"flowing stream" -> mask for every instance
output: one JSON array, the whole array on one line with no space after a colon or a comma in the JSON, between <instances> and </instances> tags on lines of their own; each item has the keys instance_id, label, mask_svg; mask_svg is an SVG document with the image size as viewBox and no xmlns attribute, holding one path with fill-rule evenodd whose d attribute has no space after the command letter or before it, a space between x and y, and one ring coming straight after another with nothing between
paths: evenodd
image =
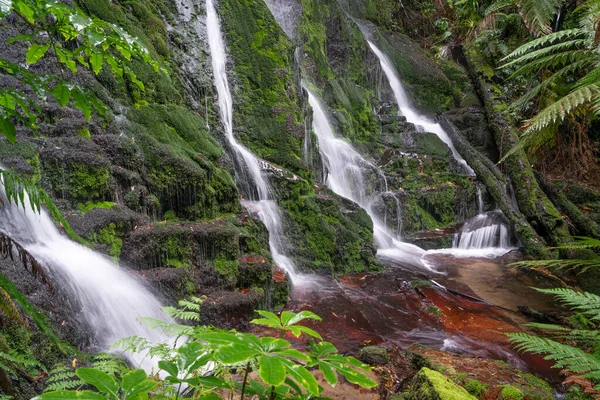
<instances>
[{"instance_id":1,"label":"flowing stream","mask_svg":"<svg viewBox=\"0 0 600 400\"><path fill-rule=\"evenodd\" d=\"M226 67L227 55L218 15L212 0L206 0L208 39L214 76L214 83L217 90L219 106L228 141L233 149L238 162L236 169L236 181L243 192L245 188L247 200L243 201L244 206L251 212L255 213L265 225L269 233L269 244L271 253L276 264L287 272L293 284L298 284L306 278L298 274L291 259L285 255L283 227L279 208L271 193L271 189L261 170L261 161L235 139L233 131L233 102L228 80Z\"/></svg>"},{"instance_id":2,"label":"flowing stream","mask_svg":"<svg viewBox=\"0 0 600 400\"><path fill-rule=\"evenodd\" d=\"M117 340L134 335L146 338L153 343L161 343L169 339L157 329L150 329L137 320L141 317L148 317L165 320L170 320L163 312L161 303L137 280L126 271L115 264L106 257L62 236L49 216L45 211L35 212L28 206L24 208L6 201L3 190L0 190L0 197L4 198L4 206L0 208L0 230L24 247L37 261L46 266L52 279L61 290L67 290L80 312L82 322L88 324L93 331L99 348L106 349ZM156 363L139 353L126 355L134 365L142 367L148 371L156 367ZM24 202L29 206L29 198L25 196Z\"/></svg>"},{"instance_id":3,"label":"flowing stream","mask_svg":"<svg viewBox=\"0 0 600 400\"><path fill-rule=\"evenodd\" d=\"M313 110L313 129L318 139L319 147L323 160L327 185L336 193L355 202L367 212L373 221L375 242L378 248L378 254L395 259L414 266L423 266L421 259L425 252L420 248L414 245L402 242L400 238L388 228L375 211L373 205L379 194L387 192L387 185L384 174L374 165L363 158L348 142L335 136L327 117L325 109L317 95L303 82L303 87L307 91L310 104Z\"/></svg>"}]
</instances>

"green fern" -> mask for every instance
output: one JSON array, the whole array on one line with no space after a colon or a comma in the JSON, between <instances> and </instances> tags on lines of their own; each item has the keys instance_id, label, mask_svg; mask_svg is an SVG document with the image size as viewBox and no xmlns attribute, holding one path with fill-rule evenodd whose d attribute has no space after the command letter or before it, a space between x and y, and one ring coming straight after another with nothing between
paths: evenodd
<instances>
[{"instance_id":1,"label":"green fern","mask_svg":"<svg viewBox=\"0 0 600 400\"><path fill-rule=\"evenodd\" d=\"M79 388L84 383L76 376L75 369L70 366L63 364L56 364L53 368L49 373L49 377L46 382L46 386L43 392L48 392L60 390L66 390Z\"/></svg>"},{"instance_id":2,"label":"green fern","mask_svg":"<svg viewBox=\"0 0 600 400\"><path fill-rule=\"evenodd\" d=\"M110 375L114 377L124 374L129 370L127 365L122 358L112 354L104 353L99 353L94 356L92 360L91 367L97 369Z\"/></svg>"},{"instance_id":3,"label":"green fern","mask_svg":"<svg viewBox=\"0 0 600 400\"><path fill-rule=\"evenodd\" d=\"M553 289L535 289L542 293L553 295L566 305L572 309L577 310L588 316L592 320L600 320L600 296L586 292L578 292L574 290L565 288L557 288Z\"/></svg>"},{"instance_id":4,"label":"green fern","mask_svg":"<svg viewBox=\"0 0 600 400\"><path fill-rule=\"evenodd\" d=\"M5 370L14 375L18 375L19 370L26 372L32 372L46 371L46 368L40 362L33 358L28 354L23 354L13 350L7 353L0 351L0 368Z\"/></svg>"},{"instance_id":5,"label":"green fern","mask_svg":"<svg viewBox=\"0 0 600 400\"><path fill-rule=\"evenodd\" d=\"M587 353L581 349L567 345L559 343L553 340L539 337L522 333L513 333L509 335L509 341L514 344L517 350L538 354L546 354L543 359L554 361L554 368L565 368L572 372L587 378L595 379L600 378L600 360L597 356ZM600 384L595 387L600 389Z\"/></svg>"}]
</instances>

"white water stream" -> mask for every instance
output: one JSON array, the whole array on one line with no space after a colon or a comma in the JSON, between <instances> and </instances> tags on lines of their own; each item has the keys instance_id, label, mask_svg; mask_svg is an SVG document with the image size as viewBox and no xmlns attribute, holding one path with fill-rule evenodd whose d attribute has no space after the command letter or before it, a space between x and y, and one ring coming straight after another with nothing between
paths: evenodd
<instances>
[{"instance_id":1,"label":"white water stream","mask_svg":"<svg viewBox=\"0 0 600 400\"><path fill-rule=\"evenodd\" d=\"M244 206L251 212L256 213L266 227L269 233L269 242L270 250L276 265L285 270L294 285L302 283L307 277L298 274L291 259L285 255L283 226L279 208L272 196L269 185L262 172L259 160L246 148L235 140L233 129L233 103L228 81L226 65L227 55L218 15L212 0L206 0L208 38L214 75L214 82L217 90L219 106L228 141L236 154L241 160L249 173L244 179L250 180L254 190L248 194L250 200L243 201Z\"/></svg>"},{"instance_id":2,"label":"white water stream","mask_svg":"<svg viewBox=\"0 0 600 400\"><path fill-rule=\"evenodd\" d=\"M172 339L164 335L157 329L150 329L137 320L141 317L150 317L167 321L170 319L163 313L161 304L138 280L104 256L68 239L60 234L48 214L44 211L37 213L29 207L23 208L5 200L2 188L0 195L4 200L4 206L0 207L0 230L24 247L39 263L46 266L55 285L67 291L80 309L80 318L83 324L87 323L93 330L98 347L105 350L116 341L123 338L136 335L147 339L153 343L161 343ZM156 368L156 361L146 358L141 354L126 354L132 363L149 371ZM26 195L24 202L29 206L29 200Z\"/></svg>"},{"instance_id":3,"label":"white water stream","mask_svg":"<svg viewBox=\"0 0 600 400\"><path fill-rule=\"evenodd\" d=\"M466 175L475 175L473 170L455 148L452 141L448 135L440 125L432 121L414 109L403 87L394 65L387 55L380 50L372 41L368 40L364 31L366 29L357 23L374 54L378 57L383 71L386 76L394 95L397 104L399 108L399 114L405 117L407 121L422 129L425 132L431 132L438 136L450 149L454 157Z\"/></svg>"},{"instance_id":4,"label":"white water stream","mask_svg":"<svg viewBox=\"0 0 600 400\"><path fill-rule=\"evenodd\" d=\"M317 95L303 83L304 88L308 94L310 104L313 110L313 129L318 139L319 148L323 161L327 186L336 193L353 201L363 208L369 215L373 222L375 243L378 248L378 254L415 266L423 266L421 259L426 252L417 246L402 242L398 236L390 230L373 209L373 204L381 192L387 192L387 185L384 174L374 165L366 160L346 141L335 136L326 114L325 109ZM372 177L379 181L379 189L371 187L374 183ZM366 177L369 172L371 180Z\"/></svg>"}]
</instances>

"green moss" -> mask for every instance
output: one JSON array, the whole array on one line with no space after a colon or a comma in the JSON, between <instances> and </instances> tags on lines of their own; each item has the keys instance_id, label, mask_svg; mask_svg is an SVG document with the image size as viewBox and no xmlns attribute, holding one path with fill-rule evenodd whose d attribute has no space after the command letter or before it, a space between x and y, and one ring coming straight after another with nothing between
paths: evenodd
<instances>
[{"instance_id":1,"label":"green moss","mask_svg":"<svg viewBox=\"0 0 600 400\"><path fill-rule=\"evenodd\" d=\"M45 181L50 185L55 196L60 197L65 197L76 202L97 202L105 200L109 195L110 174L108 169L104 164L99 161L93 160L95 162L85 163L76 163L66 164L57 160L45 160L42 169Z\"/></svg>"},{"instance_id":2,"label":"green moss","mask_svg":"<svg viewBox=\"0 0 600 400\"><path fill-rule=\"evenodd\" d=\"M501 399L504 400L521 400L525 398L525 396L520 390L515 387L510 385L507 385L503 387L501 394Z\"/></svg>"},{"instance_id":3,"label":"green moss","mask_svg":"<svg viewBox=\"0 0 600 400\"><path fill-rule=\"evenodd\" d=\"M217 272L232 282L237 277L239 270L239 264L238 260L228 260L220 257L214 260L214 267Z\"/></svg>"},{"instance_id":4,"label":"green moss","mask_svg":"<svg viewBox=\"0 0 600 400\"><path fill-rule=\"evenodd\" d=\"M113 202L104 201L102 202L91 202L81 203L77 205L77 208L83 216L84 215L93 209L98 209L96 208L105 209L110 209L117 205Z\"/></svg>"},{"instance_id":5,"label":"green moss","mask_svg":"<svg viewBox=\"0 0 600 400\"><path fill-rule=\"evenodd\" d=\"M440 316L443 314L439 308L435 306L428 306L425 311L429 313L431 313L436 316Z\"/></svg>"},{"instance_id":6,"label":"green moss","mask_svg":"<svg viewBox=\"0 0 600 400\"><path fill-rule=\"evenodd\" d=\"M487 390L488 386L488 385L475 379L468 379L464 386L463 386L469 393L478 398L480 398L483 393Z\"/></svg>"},{"instance_id":7,"label":"green moss","mask_svg":"<svg viewBox=\"0 0 600 400\"><path fill-rule=\"evenodd\" d=\"M418 373L413 380L409 392L404 394L405 399L410 400L477 400L463 388L455 384L439 372L423 367Z\"/></svg>"},{"instance_id":8,"label":"green moss","mask_svg":"<svg viewBox=\"0 0 600 400\"><path fill-rule=\"evenodd\" d=\"M234 61L233 73L236 83L234 99L236 110L234 114L234 122L237 137L256 155L297 173L302 173L300 138L304 136L304 127L297 101L296 86L291 65L295 48L285 35L264 3L251 0L226 0L221 2L220 13L230 52Z\"/></svg>"},{"instance_id":9,"label":"green moss","mask_svg":"<svg viewBox=\"0 0 600 400\"><path fill-rule=\"evenodd\" d=\"M122 239L119 234L116 224L112 223L109 223L99 231L90 235L89 239L94 243L100 244L106 246L108 250L108 254L112 256L116 260L118 260L120 256L123 243Z\"/></svg>"},{"instance_id":10,"label":"green moss","mask_svg":"<svg viewBox=\"0 0 600 400\"><path fill-rule=\"evenodd\" d=\"M88 128L81 128L77 133L77 135L83 137L90 140L91 136L90 132Z\"/></svg>"},{"instance_id":11,"label":"green moss","mask_svg":"<svg viewBox=\"0 0 600 400\"><path fill-rule=\"evenodd\" d=\"M161 243L160 248L164 262L168 266L174 267L178 268L185 267L191 267L191 255L192 251L191 246L191 238L183 235L177 236L172 235L165 238Z\"/></svg>"}]
</instances>

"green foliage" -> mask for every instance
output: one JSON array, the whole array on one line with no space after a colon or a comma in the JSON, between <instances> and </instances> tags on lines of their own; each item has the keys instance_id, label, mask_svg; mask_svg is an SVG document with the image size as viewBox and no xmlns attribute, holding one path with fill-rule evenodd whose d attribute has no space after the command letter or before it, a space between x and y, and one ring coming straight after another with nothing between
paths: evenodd
<instances>
[{"instance_id":1,"label":"green foliage","mask_svg":"<svg viewBox=\"0 0 600 400\"><path fill-rule=\"evenodd\" d=\"M488 386L485 384L475 379L469 379L463 386L468 392L478 398L480 398L483 393L487 390Z\"/></svg>"},{"instance_id":2,"label":"green foliage","mask_svg":"<svg viewBox=\"0 0 600 400\"><path fill-rule=\"evenodd\" d=\"M76 373L80 380L95 387L109 399L138 398L129 396L129 381L134 375L141 386L144 382L144 391L161 398L179 398L183 384L188 388L186 393L197 398L221 399L221 389L259 399L281 399L288 398L305 399L317 397L324 390L309 370L318 368L323 374L326 382L331 385L338 384L338 373L350 382L365 387L373 387L377 385L361 371L368 371L370 367L353 358L340 356L332 343L309 340L309 346L305 352L292 348L290 343L281 338L261 337L234 331L224 331L208 327L183 325L146 318L144 322L150 326L163 329L166 333L184 338L185 342L178 346L170 344L150 344L144 338L134 337L121 340L115 345L125 350L138 352L146 350L149 357L157 356L159 369L167 376L151 385L139 371L135 370L124 375L121 381L97 368L79 368ZM306 319L321 320L318 316L305 310L297 314L287 311L280 316L264 311L258 312L263 317L252 322L281 330L282 336L286 331L298 336L303 333L320 339L319 333L297 324ZM198 322L202 297L179 302L180 308L166 309L167 313L186 322ZM75 398L76 394L72 390L44 393L39 399L58 399ZM236 372L241 379L233 378Z\"/></svg>"},{"instance_id":3,"label":"green foliage","mask_svg":"<svg viewBox=\"0 0 600 400\"><path fill-rule=\"evenodd\" d=\"M33 30L32 34L20 34L10 37L7 43L22 42L28 45L25 60L28 65L35 64L45 57L50 55L62 67L76 75L78 68L88 69L97 75L106 67L121 79L126 78L140 89L144 90L144 85L128 65L132 57L142 59L144 63L159 71L160 67L152 58L147 50L121 28L94 17L89 17L76 8L57 1L5 0L0 14L0 20L4 20L8 14L15 14ZM98 99L81 88L65 80L64 76L40 76L31 72L25 67L12 63L0 57L0 70L14 77L33 92L33 97L30 92L10 87L0 88L0 133L7 137L11 142L15 142L17 122L34 129L37 127L37 117L41 110L38 104L51 96L63 107L72 102L73 106L81 111L88 121L92 117L92 108L104 115L104 107ZM78 46L74 48L66 44L77 40Z\"/></svg>"},{"instance_id":4,"label":"green foliage","mask_svg":"<svg viewBox=\"0 0 600 400\"><path fill-rule=\"evenodd\" d=\"M23 354L14 350L7 352L0 351L0 369L2 369L13 375L19 375L18 369L28 373L33 374L37 374L41 371L46 371L45 367L39 362L27 354Z\"/></svg>"},{"instance_id":5,"label":"green foliage","mask_svg":"<svg viewBox=\"0 0 600 400\"><path fill-rule=\"evenodd\" d=\"M513 386L509 385L505 385L502 390L501 393L501 399L504 400L520 400L524 399L524 395L520 390Z\"/></svg>"},{"instance_id":6,"label":"green foliage","mask_svg":"<svg viewBox=\"0 0 600 400\"><path fill-rule=\"evenodd\" d=\"M118 232L115 223L109 223L104 227L97 232L90 235L89 237L90 241L96 243L101 244L107 246L108 250L108 254L112 256L116 260L118 260L120 256L123 243L123 241Z\"/></svg>"},{"instance_id":7,"label":"green foliage","mask_svg":"<svg viewBox=\"0 0 600 400\"><path fill-rule=\"evenodd\" d=\"M104 201L102 202L88 202L81 204L81 203L77 205L77 208L81 213L83 215L94 209L110 209L112 208L117 204L113 202Z\"/></svg>"},{"instance_id":8,"label":"green foliage","mask_svg":"<svg viewBox=\"0 0 600 400\"><path fill-rule=\"evenodd\" d=\"M600 358L596 350L600 347L600 336L597 329L597 322L600 318L600 297L586 292L577 292L571 289L558 288L556 289L536 289L540 292L553 295L571 308L578 311L587 316L594 325L589 329L572 329L556 325L542 324L530 324L531 326L544 329L559 339L568 339L570 343L576 343L595 350L592 354L582 348L576 347L548 338L543 338L523 333L514 333L507 335L518 350L539 354L545 354L544 359L553 361L555 368L565 369L576 375L595 380L600 379ZM596 385L597 390L600 385Z\"/></svg>"}]
</instances>

